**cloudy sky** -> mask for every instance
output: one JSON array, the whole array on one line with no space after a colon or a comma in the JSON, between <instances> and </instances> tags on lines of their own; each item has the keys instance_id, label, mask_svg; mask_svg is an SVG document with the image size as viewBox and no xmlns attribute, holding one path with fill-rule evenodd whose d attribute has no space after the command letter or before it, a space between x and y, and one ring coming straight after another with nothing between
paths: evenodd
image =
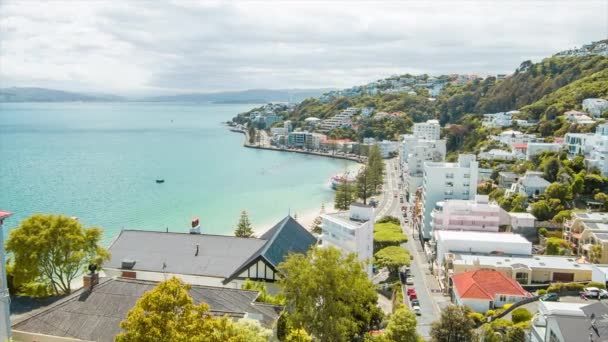
<instances>
[{"instance_id":1,"label":"cloudy sky","mask_svg":"<svg viewBox=\"0 0 608 342\"><path fill-rule=\"evenodd\" d=\"M439 1L250 1L221 2L174 0L124 0L60 1L0 1L0 86L37 86L71 90L98 91L121 94L152 94L269 88L347 87L399 73L473 73L482 74L511 72L525 59L539 60L561 50L608 37L608 0L543 1L539 0Z\"/></svg>"}]
</instances>

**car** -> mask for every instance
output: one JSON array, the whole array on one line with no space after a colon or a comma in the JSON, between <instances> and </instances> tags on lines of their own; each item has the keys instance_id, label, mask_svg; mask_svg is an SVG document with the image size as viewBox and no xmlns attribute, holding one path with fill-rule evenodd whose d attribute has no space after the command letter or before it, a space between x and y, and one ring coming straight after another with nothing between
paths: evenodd
<instances>
[{"instance_id":1,"label":"car","mask_svg":"<svg viewBox=\"0 0 608 342\"><path fill-rule=\"evenodd\" d=\"M580 295L585 297L588 298L596 298L600 299L604 298L608 298L608 291L604 290L605 289L600 289L596 287L585 287L581 293L580 291Z\"/></svg>"},{"instance_id":2,"label":"car","mask_svg":"<svg viewBox=\"0 0 608 342\"><path fill-rule=\"evenodd\" d=\"M603 289L600 289L599 296L601 298L608 298L608 291Z\"/></svg>"},{"instance_id":3,"label":"car","mask_svg":"<svg viewBox=\"0 0 608 342\"><path fill-rule=\"evenodd\" d=\"M408 296L408 298L411 293L415 293L415 288L411 287L409 287L406 292Z\"/></svg>"},{"instance_id":4,"label":"car","mask_svg":"<svg viewBox=\"0 0 608 342\"><path fill-rule=\"evenodd\" d=\"M559 299L559 297L557 293L548 293L540 297L540 300L543 301L558 301Z\"/></svg>"},{"instance_id":5,"label":"car","mask_svg":"<svg viewBox=\"0 0 608 342\"><path fill-rule=\"evenodd\" d=\"M414 306L413 305L412 310L415 314L419 316L421 315L421 311L420 306Z\"/></svg>"},{"instance_id":6,"label":"car","mask_svg":"<svg viewBox=\"0 0 608 342\"><path fill-rule=\"evenodd\" d=\"M395 198L399 197L398 196L395 192L394 197Z\"/></svg>"},{"instance_id":7,"label":"car","mask_svg":"<svg viewBox=\"0 0 608 342\"><path fill-rule=\"evenodd\" d=\"M411 293L408 298L409 298L410 301L418 299L417 298L417 294L415 293Z\"/></svg>"},{"instance_id":8,"label":"car","mask_svg":"<svg viewBox=\"0 0 608 342\"><path fill-rule=\"evenodd\" d=\"M413 277L407 277L406 280L406 284L409 285L413 285Z\"/></svg>"},{"instance_id":9,"label":"car","mask_svg":"<svg viewBox=\"0 0 608 342\"><path fill-rule=\"evenodd\" d=\"M418 299L415 299L411 301L411 305L414 306L420 306L419 301Z\"/></svg>"}]
</instances>

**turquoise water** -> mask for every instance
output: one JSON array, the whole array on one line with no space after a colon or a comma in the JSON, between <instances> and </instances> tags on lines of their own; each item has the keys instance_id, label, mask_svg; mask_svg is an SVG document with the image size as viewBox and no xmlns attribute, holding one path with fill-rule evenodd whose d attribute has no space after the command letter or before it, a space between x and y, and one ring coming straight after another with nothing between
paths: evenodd
<instances>
[{"instance_id":1,"label":"turquoise water","mask_svg":"<svg viewBox=\"0 0 608 342\"><path fill-rule=\"evenodd\" d=\"M238 105L136 103L27 103L23 104L0 104L0 208L15 213L6 223L9 230L32 213L58 213L76 217L87 226L97 226L105 229L104 240L105 244L123 228L186 231L192 216L201 217L203 231L218 234L231 234L242 209L249 211L254 228L264 227L283 218L288 212L305 213L319 208L323 201L329 206L334 194L326 185L330 176L352 166L351 162L297 154L242 148L243 135L230 132L220 123L253 106ZM156 178L165 178L165 184L155 184Z\"/></svg>"}]
</instances>

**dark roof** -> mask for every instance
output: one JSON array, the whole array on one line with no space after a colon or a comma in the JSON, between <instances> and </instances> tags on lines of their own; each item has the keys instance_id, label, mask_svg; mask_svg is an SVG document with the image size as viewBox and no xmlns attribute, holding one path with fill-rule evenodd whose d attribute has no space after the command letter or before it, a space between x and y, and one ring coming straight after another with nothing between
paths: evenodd
<instances>
[{"instance_id":1,"label":"dark roof","mask_svg":"<svg viewBox=\"0 0 608 342\"><path fill-rule=\"evenodd\" d=\"M604 302L597 302L583 307L580 309L584 312L588 319L586 322L588 331L593 334L594 340L592 341L608 341L608 305ZM589 339L585 340L588 341Z\"/></svg>"},{"instance_id":2,"label":"dark roof","mask_svg":"<svg viewBox=\"0 0 608 342\"><path fill-rule=\"evenodd\" d=\"M115 335L120 332L119 324L142 295L156 286L156 282L119 278L114 279L102 279L99 284L91 292L81 289L61 300L13 323L14 330L95 341L113 341ZM193 285L189 293L195 303L206 302L210 307L212 314L220 316L227 315L235 318L248 317L260 320L263 325L271 327L278 317L282 308L278 306L257 303L253 303L259 293L255 291Z\"/></svg>"},{"instance_id":3,"label":"dark roof","mask_svg":"<svg viewBox=\"0 0 608 342\"><path fill-rule=\"evenodd\" d=\"M317 242L316 238L293 218L288 216L262 235L260 238L268 241L264 246L255 253L229 276L223 281L226 283L237 277L258 259L262 259L274 269L276 270L277 266L291 253L299 253L304 254Z\"/></svg>"},{"instance_id":4,"label":"dark roof","mask_svg":"<svg viewBox=\"0 0 608 342\"><path fill-rule=\"evenodd\" d=\"M103 267L108 268L121 269L123 260L134 260L135 264L132 269L135 270L181 274L206 276L224 278L228 276L254 253L260 249L267 241L254 238L240 238L231 236L179 233L169 233L154 231L123 230L110 246L111 259ZM195 255L197 243L199 247L199 254ZM163 271L163 263L166 267Z\"/></svg>"},{"instance_id":5,"label":"dark roof","mask_svg":"<svg viewBox=\"0 0 608 342\"><path fill-rule=\"evenodd\" d=\"M589 321L583 318L579 317L555 316L554 318L557 324L557 328L558 328L565 341L572 342L589 342Z\"/></svg>"}]
</instances>

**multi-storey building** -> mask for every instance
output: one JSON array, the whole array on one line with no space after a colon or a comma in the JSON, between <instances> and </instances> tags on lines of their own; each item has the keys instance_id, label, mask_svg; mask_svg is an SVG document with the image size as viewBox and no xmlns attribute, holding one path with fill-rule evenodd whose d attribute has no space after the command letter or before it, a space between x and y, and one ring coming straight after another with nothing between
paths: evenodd
<instances>
[{"instance_id":1,"label":"multi-storey building","mask_svg":"<svg viewBox=\"0 0 608 342\"><path fill-rule=\"evenodd\" d=\"M446 151L446 140L430 140L420 139L412 135L403 135L401 145L401 162L404 180L404 185L403 189L405 197L411 202L415 201L413 195L418 187L422 186L424 166L424 161L440 162L445 159Z\"/></svg>"},{"instance_id":2,"label":"multi-storey building","mask_svg":"<svg viewBox=\"0 0 608 342\"><path fill-rule=\"evenodd\" d=\"M431 214L437 202L452 199L473 199L476 195L478 172L478 163L474 154L460 154L457 163L435 162L425 162L422 189L422 220L419 232L421 239L430 240L432 228L431 223Z\"/></svg>"},{"instance_id":3,"label":"multi-storey building","mask_svg":"<svg viewBox=\"0 0 608 342\"><path fill-rule=\"evenodd\" d=\"M494 232L499 232L499 225L508 225L510 220L507 213L496 203L490 203L488 195L476 195L474 200L455 200L455 199L437 202L435 208L431 213L431 227L432 231L443 230L471 231Z\"/></svg>"},{"instance_id":4,"label":"multi-storey building","mask_svg":"<svg viewBox=\"0 0 608 342\"><path fill-rule=\"evenodd\" d=\"M567 240L572 247L574 252L581 256L583 256L589 260L591 259L591 252L594 245L599 245L603 247L599 262L604 264L608 262L608 213L600 212L573 212L570 220L564 221L564 231L563 235L565 240Z\"/></svg>"},{"instance_id":5,"label":"multi-storey building","mask_svg":"<svg viewBox=\"0 0 608 342\"><path fill-rule=\"evenodd\" d=\"M520 113L517 111L510 111L508 112L502 112L490 114L484 114L484 119L482 123L483 127L490 127L492 128L497 127L501 128L502 127L510 127L512 124L512 115Z\"/></svg>"},{"instance_id":6,"label":"multi-storey building","mask_svg":"<svg viewBox=\"0 0 608 342\"><path fill-rule=\"evenodd\" d=\"M570 157L584 154L588 167L598 167L604 176L608 175L608 124L602 124L597 126L595 133L567 133L565 137L565 144Z\"/></svg>"},{"instance_id":7,"label":"multi-storey building","mask_svg":"<svg viewBox=\"0 0 608 342\"><path fill-rule=\"evenodd\" d=\"M354 107L350 107L337 114L330 118L323 121L320 126L319 130L322 132L328 132L336 128L341 127L350 127L352 123L351 119L354 115L358 113L359 109Z\"/></svg>"},{"instance_id":8,"label":"multi-storey building","mask_svg":"<svg viewBox=\"0 0 608 342\"><path fill-rule=\"evenodd\" d=\"M320 237L321 247L333 246L350 253L356 253L359 260L365 263L366 272L370 278L372 274L373 244L373 234L375 218L373 207L357 203L352 203L348 212L343 212L331 213L322 215L322 233Z\"/></svg>"},{"instance_id":9,"label":"multi-storey building","mask_svg":"<svg viewBox=\"0 0 608 342\"><path fill-rule=\"evenodd\" d=\"M429 120L421 123L415 123L413 127L413 135L419 139L434 140L440 140L440 126L438 120Z\"/></svg>"},{"instance_id":10,"label":"multi-storey building","mask_svg":"<svg viewBox=\"0 0 608 342\"><path fill-rule=\"evenodd\" d=\"M589 98L582 101L582 108L589 113L595 117L599 117L606 111L608 111L608 100L596 98Z\"/></svg>"}]
</instances>

